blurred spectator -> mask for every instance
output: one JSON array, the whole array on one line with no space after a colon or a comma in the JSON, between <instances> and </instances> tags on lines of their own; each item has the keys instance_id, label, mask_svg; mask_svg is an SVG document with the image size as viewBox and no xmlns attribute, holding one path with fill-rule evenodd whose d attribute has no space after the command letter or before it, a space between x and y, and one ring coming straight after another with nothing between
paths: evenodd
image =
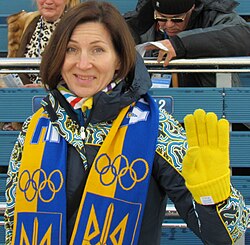
<instances>
[{"instance_id":1,"label":"blurred spectator","mask_svg":"<svg viewBox=\"0 0 250 245\"><path fill-rule=\"evenodd\" d=\"M38 11L32 12L28 12L22 11L16 14L9 16L7 21L8 25L8 57L30 57L34 58L41 57L45 47L48 43L50 37L61 18L65 11L70 8L74 6L80 2L79 0L36 0ZM28 84L32 84L36 85L41 86L41 79L39 75L35 74L20 74L21 79L24 85Z\"/></svg>"},{"instance_id":2,"label":"blurred spectator","mask_svg":"<svg viewBox=\"0 0 250 245\"><path fill-rule=\"evenodd\" d=\"M126 18L132 33L137 44L152 41L160 40L161 43L168 48L168 52L161 50L155 50L155 46L147 47L150 52L150 56L157 56L158 62L165 58L164 66L168 65L169 61L175 58L194 58L217 57L245 56L250 54L250 27L246 21L235 12L235 7L239 4L235 1L231 0L218 0L214 1L206 0L140 0L138 9L133 16ZM184 87L211 87L216 86L215 74L203 73L183 73L178 75L179 86ZM238 76L234 77L234 86L237 86L239 81Z\"/></svg>"}]
</instances>

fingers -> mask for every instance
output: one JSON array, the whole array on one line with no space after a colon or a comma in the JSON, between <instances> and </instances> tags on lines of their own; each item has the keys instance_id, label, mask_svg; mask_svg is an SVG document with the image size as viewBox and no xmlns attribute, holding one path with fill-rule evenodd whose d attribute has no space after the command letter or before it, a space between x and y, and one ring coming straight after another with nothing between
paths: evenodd
<instances>
[{"instance_id":1,"label":"fingers","mask_svg":"<svg viewBox=\"0 0 250 245\"><path fill-rule=\"evenodd\" d=\"M229 122L225 119L220 119L218 122L218 119L215 113L209 112L206 116L206 123L208 139L208 143L210 146L211 147L217 147L221 149L222 150L227 151L229 147L229 140L230 136L229 132L230 132L229 126Z\"/></svg>"},{"instance_id":2,"label":"fingers","mask_svg":"<svg viewBox=\"0 0 250 245\"><path fill-rule=\"evenodd\" d=\"M198 141L196 129L196 125L194 117L191 113L184 118L184 122L187 138L188 145L189 147L198 146Z\"/></svg>"},{"instance_id":3,"label":"fingers","mask_svg":"<svg viewBox=\"0 0 250 245\"><path fill-rule=\"evenodd\" d=\"M164 66L164 67L168 65L170 60L170 54L169 56L167 52L163 50L159 50L159 53L157 58L157 62L159 63L163 60L165 55L166 55L166 58L165 58L163 66Z\"/></svg>"},{"instance_id":4,"label":"fingers","mask_svg":"<svg viewBox=\"0 0 250 245\"><path fill-rule=\"evenodd\" d=\"M32 88L39 88L43 86L42 84L26 84L21 87Z\"/></svg>"},{"instance_id":5,"label":"fingers","mask_svg":"<svg viewBox=\"0 0 250 245\"><path fill-rule=\"evenodd\" d=\"M218 121L216 114L211 112L207 113L201 109L197 109L193 114L189 114L184 118L184 122L187 138L187 140L189 147L198 146L203 146L208 145L211 147L218 147L222 149L227 150L229 146L229 122L225 119L221 119Z\"/></svg>"},{"instance_id":6,"label":"fingers","mask_svg":"<svg viewBox=\"0 0 250 245\"><path fill-rule=\"evenodd\" d=\"M207 130L208 144L212 147L217 147L218 143L218 126L217 128L218 121L217 117L215 113L209 112L208 114L207 112L206 119Z\"/></svg>"},{"instance_id":7,"label":"fingers","mask_svg":"<svg viewBox=\"0 0 250 245\"><path fill-rule=\"evenodd\" d=\"M172 57L168 52L167 54L164 61L163 67L164 67L168 66L170 61L171 61Z\"/></svg>"},{"instance_id":8,"label":"fingers","mask_svg":"<svg viewBox=\"0 0 250 245\"><path fill-rule=\"evenodd\" d=\"M198 142L200 146L203 146L208 144L207 136L206 123L206 115L205 111L201 109L197 109L196 111L195 109L194 116L196 125L197 133Z\"/></svg>"},{"instance_id":9,"label":"fingers","mask_svg":"<svg viewBox=\"0 0 250 245\"><path fill-rule=\"evenodd\" d=\"M227 151L229 147L229 122L225 119L220 119L218 123L218 145L223 151Z\"/></svg>"},{"instance_id":10,"label":"fingers","mask_svg":"<svg viewBox=\"0 0 250 245\"><path fill-rule=\"evenodd\" d=\"M207 144L206 122L205 119L206 114L204 110L200 109L196 109L198 110L195 110L194 114L190 114L188 115L184 118L184 122L187 138L188 145L189 147L198 146L203 146Z\"/></svg>"}]
</instances>

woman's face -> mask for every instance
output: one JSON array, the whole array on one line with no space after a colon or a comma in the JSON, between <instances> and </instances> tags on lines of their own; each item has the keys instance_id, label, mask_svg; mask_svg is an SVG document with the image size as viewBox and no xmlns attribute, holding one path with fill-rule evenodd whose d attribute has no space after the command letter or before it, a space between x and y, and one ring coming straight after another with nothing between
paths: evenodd
<instances>
[{"instance_id":1,"label":"woman's face","mask_svg":"<svg viewBox=\"0 0 250 245\"><path fill-rule=\"evenodd\" d=\"M80 97L91 97L106 87L112 80L116 70L118 70L120 66L120 60L116 53L109 33L102 23L94 22L88 22L77 26L73 32L68 44L62 69L62 76L68 87L73 93Z\"/></svg>"},{"instance_id":2,"label":"woman's face","mask_svg":"<svg viewBox=\"0 0 250 245\"><path fill-rule=\"evenodd\" d=\"M48 21L52 22L55 21L60 18L64 11L66 4L66 0L36 0L37 2L38 10L45 20Z\"/></svg>"}]
</instances>

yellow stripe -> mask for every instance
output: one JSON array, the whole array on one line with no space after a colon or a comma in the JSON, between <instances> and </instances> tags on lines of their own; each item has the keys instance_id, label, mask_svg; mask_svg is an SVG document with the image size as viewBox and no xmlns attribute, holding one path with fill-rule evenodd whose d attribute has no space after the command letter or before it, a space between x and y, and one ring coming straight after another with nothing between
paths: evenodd
<instances>
[{"instance_id":1,"label":"yellow stripe","mask_svg":"<svg viewBox=\"0 0 250 245\"><path fill-rule=\"evenodd\" d=\"M85 112L88 108L90 110L92 108L93 104L93 97L91 97L85 101L82 106L83 107L81 107L83 112Z\"/></svg>"},{"instance_id":2,"label":"yellow stripe","mask_svg":"<svg viewBox=\"0 0 250 245\"><path fill-rule=\"evenodd\" d=\"M34 144L30 145L33 135L35 129L37 125L37 123L43 112L43 107L34 114L29 125L27 133L25 139L24 148L22 154L22 158L20 167L19 172L19 177L22 172L27 169L30 173L31 176L36 169L40 169L43 155L43 151L45 144L43 141L46 129L43 127L41 134L38 144ZM15 215L14 218L14 231L16 230L17 218L16 213L21 211L24 212L26 211L35 212L37 211L37 193L36 196L32 202L28 202L25 197L23 192L19 189L17 184L16 193ZM23 188L28 180L28 175L24 174L20 183ZM32 188L32 183L30 183L30 189L26 192L29 197L33 196L35 193L33 186ZM12 244L14 244L15 238L15 232L13 232ZM35 180L38 184L39 174L37 173Z\"/></svg>"},{"instance_id":3,"label":"yellow stripe","mask_svg":"<svg viewBox=\"0 0 250 245\"><path fill-rule=\"evenodd\" d=\"M110 131L99 150L95 159L93 163L94 163L98 157L104 153L108 153L109 156L112 162L116 156L122 153L123 144L126 133L127 127L119 128L126 114L130 107L131 106L127 106L121 111L119 115L114 121ZM100 179L100 175L96 171L94 166L92 166L88 178L82 198L75 224L71 239L70 244L74 244L74 241L78 226L81 215L81 213L86 195L87 192L96 193L94 194L110 197L114 197L116 186L117 181L116 179L112 185L105 186L101 184ZM112 179L114 176L110 170L109 175L106 180L108 181L108 178ZM119 170L119 161L115 167ZM105 164L105 161L102 163Z\"/></svg>"},{"instance_id":4,"label":"yellow stripe","mask_svg":"<svg viewBox=\"0 0 250 245\"><path fill-rule=\"evenodd\" d=\"M91 170L91 178L88 178L87 183L85 188L88 192L95 193L99 195L103 195L105 192L105 196L112 197L114 197L115 192L116 188L116 184L117 180L115 180L113 184L107 186L103 185L100 181L100 174L96 171L95 170L94 166ZM114 138L110 141L109 145L107 144L103 145L100 149L98 153L97 157L101 155L103 153L108 153L108 155L111 161L112 162L116 156L122 153L123 144L123 140L126 133L127 127L122 127L118 132ZM106 174L105 172L105 178L102 180L106 183L110 183L114 178L114 174L112 172L112 168L110 168ZM103 167L108 165L108 158L104 157L103 157L101 163L99 160L98 165L98 169L103 169ZM115 163L116 170L117 169L119 169L120 165L119 161Z\"/></svg>"}]
</instances>

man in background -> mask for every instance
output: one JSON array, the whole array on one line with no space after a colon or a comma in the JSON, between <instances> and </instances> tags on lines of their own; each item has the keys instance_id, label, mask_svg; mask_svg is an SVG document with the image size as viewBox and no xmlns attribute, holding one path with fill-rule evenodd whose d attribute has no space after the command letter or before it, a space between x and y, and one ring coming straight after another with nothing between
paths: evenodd
<instances>
[{"instance_id":1,"label":"man in background","mask_svg":"<svg viewBox=\"0 0 250 245\"><path fill-rule=\"evenodd\" d=\"M147 48L150 52L150 56L156 56L159 62L164 59L164 66L167 66L170 60L178 58L198 58L221 57L246 56L250 54L250 25L234 11L238 4L235 0L143 0L139 0L137 10L126 20L129 25L132 33L137 44L149 41L160 41L169 51L160 50L156 50L156 47L152 45ZM216 82L215 74L203 73L178 73L178 82L180 87L216 87ZM236 73L233 82L233 86L238 86L240 82Z\"/></svg>"}]
</instances>

